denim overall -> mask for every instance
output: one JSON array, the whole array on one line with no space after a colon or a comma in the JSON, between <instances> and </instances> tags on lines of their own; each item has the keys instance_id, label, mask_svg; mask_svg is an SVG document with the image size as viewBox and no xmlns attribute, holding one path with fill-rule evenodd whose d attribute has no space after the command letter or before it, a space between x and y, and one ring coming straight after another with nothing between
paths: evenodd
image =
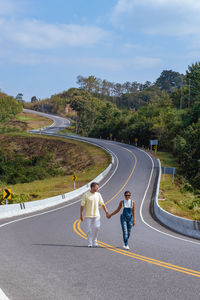
<instances>
[{"instance_id":1,"label":"denim overall","mask_svg":"<svg viewBox=\"0 0 200 300\"><path fill-rule=\"evenodd\" d=\"M125 208L125 200L123 200L123 211L120 217L121 223L123 234L123 238L125 246L129 245L128 244L128 240L130 236L131 231L133 222L133 218L132 207L133 203L131 199L131 207L127 208L126 206Z\"/></svg>"}]
</instances>

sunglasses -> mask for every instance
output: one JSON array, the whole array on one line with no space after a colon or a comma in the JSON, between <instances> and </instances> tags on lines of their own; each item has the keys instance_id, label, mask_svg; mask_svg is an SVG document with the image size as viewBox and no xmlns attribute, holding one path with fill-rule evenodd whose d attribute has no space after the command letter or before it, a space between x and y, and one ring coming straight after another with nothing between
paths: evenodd
<instances>
[{"instance_id":1,"label":"sunglasses","mask_svg":"<svg viewBox=\"0 0 200 300\"><path fill-rule=\"evenodd\" d=\"M131 194L125 194L125 196L131 196Z\"/></svg>"}]
</instances>

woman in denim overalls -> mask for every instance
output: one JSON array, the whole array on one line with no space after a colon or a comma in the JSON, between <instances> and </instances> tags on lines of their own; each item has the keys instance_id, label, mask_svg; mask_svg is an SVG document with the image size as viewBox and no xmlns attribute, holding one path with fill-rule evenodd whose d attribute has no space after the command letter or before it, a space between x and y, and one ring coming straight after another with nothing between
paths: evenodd
<instances>
[{"instance_id":1,"label":"woman in denim overalls","mask_svg":"<svg viewBox=\"0 0 200 300\"><path fill-rule=\"evenodd\" d=\"M135 203L134 201L130 199L131 193L128 191L124 192L125 200L120 201L118 208L112 213L108 215L108 219L109 218L118 213L121 209L123 206L123 211L120 217L123 234L123 238L124 242L123 248L128 249L126 250L130 249L128 245L128 239L129 239L132 227L133 226L135 225Z\"/></svg>"}]
</instances>

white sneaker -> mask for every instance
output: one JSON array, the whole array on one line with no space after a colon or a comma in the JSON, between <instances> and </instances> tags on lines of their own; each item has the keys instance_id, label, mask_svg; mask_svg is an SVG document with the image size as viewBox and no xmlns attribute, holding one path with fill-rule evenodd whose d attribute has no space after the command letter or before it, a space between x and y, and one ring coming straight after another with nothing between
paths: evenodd
<instances>
[{"instance_id":1,"label":"white sneaker","mask_svg":"<svg viewBox=\"0 0 200 300\"><path fill-rule=\"evenodd\" d=\"M128 245L126 246L127 245L123 245L123 248L127 250L129 250L130 249Z\"/></svg>"},{"instance_id":2,"label":"white sneaker","mask_svg":"<svg viewBox=\"0 0 200 300\"><path fill-rule=\"evenodd\" d=\"M93 243L93 247L98 247L98 244L95 240Z\"/></svg>"},{"instance_id":3,"label":"white sneaker","mask_svg":"<svg viewBox=\"0 0 200 300\"><path fill-rule=\"evenodd\" d=\"M88 248L92 248L92 244L91 246L89 243Z\"/></svg>"}]
</instances>

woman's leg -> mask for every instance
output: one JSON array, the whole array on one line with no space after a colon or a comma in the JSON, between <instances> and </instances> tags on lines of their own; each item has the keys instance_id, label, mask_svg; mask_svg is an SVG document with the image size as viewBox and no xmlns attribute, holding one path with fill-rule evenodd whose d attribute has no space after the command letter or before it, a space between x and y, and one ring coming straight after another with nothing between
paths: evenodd
<instances>
[{"instance_id":1,"label":"woman's leg","mask_svg":"<svg viewBox=\"0 0 200 300\"><path fill-rule=\"evenodd\" d=\"M129 245L128 244L128 234L127 223L123 217L123 216L120 217L122 229L123 234L123 238L125 246Z\"/></svg>"},{"instance_id":2,"label":"woman's leg","mask_svg":"<svg viewBox=\"0 0 200 300\"><path fill-rule=\"evenodd\" d=\"M128 240L129 238L131 233L132 227L132 223L134 222L130 221L128 223L127 221L127 226L128 236Z\"/></svg>"}]
</instances>

